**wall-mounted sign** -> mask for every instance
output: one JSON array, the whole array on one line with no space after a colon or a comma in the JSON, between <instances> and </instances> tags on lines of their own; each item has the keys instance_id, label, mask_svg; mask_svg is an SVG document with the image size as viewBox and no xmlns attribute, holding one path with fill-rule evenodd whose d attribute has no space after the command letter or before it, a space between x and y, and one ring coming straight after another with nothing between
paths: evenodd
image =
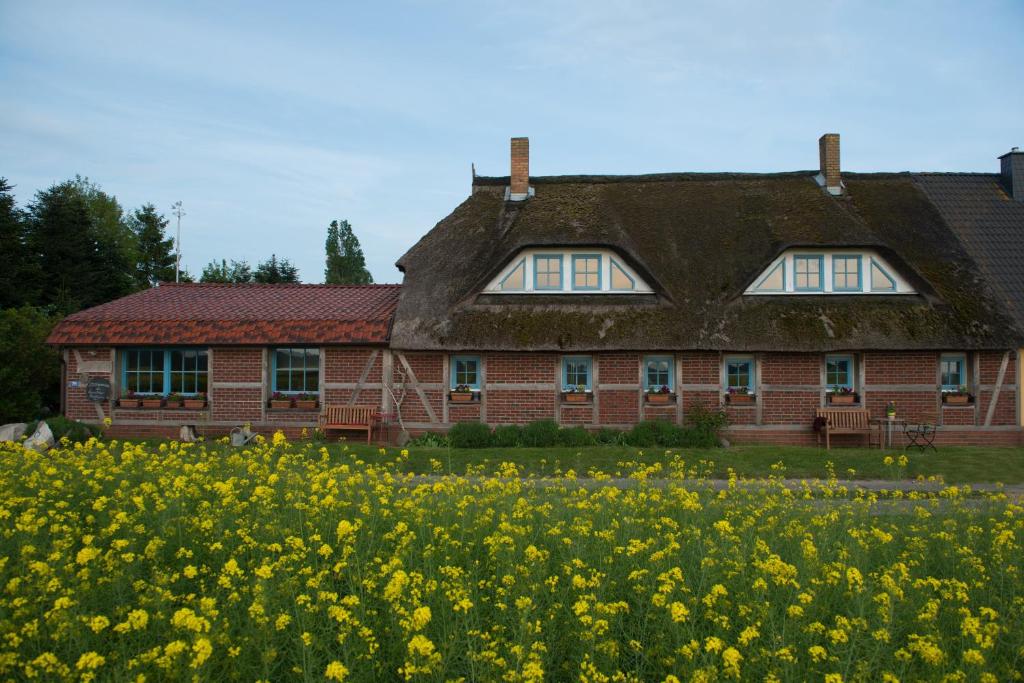
<instances>
[{"instance_id":1,"label":"wall-mounted sign","mask_svg":"<svg viewBox=\"0 0 1024 683\"><path fill-rule=\"evenodd\" d=\"M111 384L108 379L100 378L91 378L86 387L86 398L91 401L97 402L101 402L109 400L111 392Z\"/></svg>"},{"instance_id":2,"label":"wall-mounted sign","mask_svg":"<svg viewBox=\"0 0 1024 683\"><path fill-rule=\"evenodd\" d=\"M79 388L80 384L79 380L75 379L71 380L69 380L68 385L69 388Z\"/></svg>"}]
</instances>

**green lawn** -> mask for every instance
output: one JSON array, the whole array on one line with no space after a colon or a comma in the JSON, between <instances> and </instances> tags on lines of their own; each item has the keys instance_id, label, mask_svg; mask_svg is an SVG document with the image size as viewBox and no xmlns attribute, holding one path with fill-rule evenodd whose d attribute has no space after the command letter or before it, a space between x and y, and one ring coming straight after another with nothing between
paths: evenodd
<instances>
[{"instance_id":1,"label":"green lawn","mask_svg":"<svg viewBox=\"0 0 1024 683\"><path fill-rule=\"evenodd\" d=\"M725 478L730 468L742 477L762 477L773 473L772 464L782 462L785 476L795 478L828 477L826 463L831 461L840 479L910 479L940 475L949 483L980 482L1024 483L1024 448L988 447L945 447L919 455L916 449L906 453L910 463L904 468L884 465L885 455L899 456L900 452L858 448L837 448L830 451L812 447L742 445L718 449L670 449L670 453L679 453L687 462L698 466L703 475ZM503 461L515 462L531 474L550 475L572 469L581 477L592 469L611 474L627 469L620 463L631 461L650 463L666 460L665 450L659 448L641 449L625 446L593 446L587 447L451 449L414 447L409 449L408 470L425 473L433 471L432 460L438 461L444 473L465 473L470 465L495 465ZM361 444L347 444L349 450L370 462L393 457L400 449L390 447L384 457L378 448ZM331 452L340 453L342 445L331 444Z\"/></svg>"}]
</instances>

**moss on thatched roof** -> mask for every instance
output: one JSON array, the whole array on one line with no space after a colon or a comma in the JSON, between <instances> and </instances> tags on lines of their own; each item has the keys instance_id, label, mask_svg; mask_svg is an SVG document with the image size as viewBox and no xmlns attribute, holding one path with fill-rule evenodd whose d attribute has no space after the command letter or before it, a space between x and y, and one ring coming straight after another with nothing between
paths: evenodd
<instances>
[{"instance_id":1,"label":"moss on thatched roof","mask_svg":"<svg viewBox=\"0 0 1024 683\"><path fill-rule=\"evenodd\" d=\"M392 333L392 345L404 349L545 350L587 351L607 349L664 350L699 349L821 351L837 349L1007 348L1020 336L993 298L975 263L909 174L847 174L847 194L835 198L821 191L810 172L778 174L686 174L532 178L535 196L524 202L504 202L505 178L475 178L473 194L406 253L398 263L406 275ZM480 295L485 284L519 251L530 246L605 246L619 252L656 289L657 295L632 297L560 295L527 297ZM912 296L742 296L749 283L786 248L795 247L864 247L880 251L920 293Z\"/></svg>"}]
</instances>

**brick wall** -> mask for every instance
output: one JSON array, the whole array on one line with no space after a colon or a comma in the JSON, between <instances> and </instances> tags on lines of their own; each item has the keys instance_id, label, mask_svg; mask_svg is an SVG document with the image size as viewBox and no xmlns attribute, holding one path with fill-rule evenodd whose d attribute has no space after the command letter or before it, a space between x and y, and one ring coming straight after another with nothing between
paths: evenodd
<instances>
[{"instance_id":1,"label":"brick wall","mask_svg":"<svg viewBox=\"0 0 1024 683\"><path fill-rule=\"evenodd\" d=\"M821 375L824 354L786 353L757 354L758 400L749 406L722 405L721 358L726 353L690 352L675 354L678 404L650 405L643 400L641 367L645 353L593 353L594 383L593 402L581 405L566 404L561 397L561 354L544 353L477 353L481 360L484 383L480 402L456 404L448 400L448 354L436 352L402 352L366 347L328 347L322 353L323 402L381 406L386 369L392 367L395 382L403 371L407 380L401 412L403 420L413 431L444 430L456 422L482 420L492 424L522 424L544 418L595 429L603 425L628 426L642 419L680 421L698 402L709 408L724 408L730 421L729 439L795 443L814 442L810 428L815 409L825 404ZM940 425L940 442L1018 443L1022 437L1017 425L1017 353L1008 354L997 402L986 425L1004 357L1002 351L966 354L970 380L978 402L962 407L942 404L937 375L940 352L854 352L856 384L864 405L876 416L884 415L886 403L895 401L899 417L932 421ZM263 431L279 427L296 432L315 423L317 412L268 410L265 399L269 392L262 348L218 347L211 350L210 404L207 410L129 410L86 401L85 385L91 376L115 377L117 366L110 363L110 348L67 349L67 380L79 382L77 387L66 386L66 412L70 417L94 423L112 415L119 434L175 429L182 424L194 424L213 433L247 421Z\"/></svg>"}]
</instances>

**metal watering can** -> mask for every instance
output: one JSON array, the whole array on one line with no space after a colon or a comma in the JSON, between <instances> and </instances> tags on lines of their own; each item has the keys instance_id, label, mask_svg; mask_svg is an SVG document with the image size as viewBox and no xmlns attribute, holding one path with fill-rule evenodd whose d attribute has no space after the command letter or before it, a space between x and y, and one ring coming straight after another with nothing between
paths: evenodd
<instances>
[{"instance_id":1,"label":"metal watering can","mask_svg":"<svg viewBox=\"0 0 1024 683\"><path fill-rule=\"evenodd\" d=\"M233 447L242 447L248 444L256 437L256 433L251 431L248 427L235 427L230 432L230 442Z\"/></svg>"}]
</instances>

